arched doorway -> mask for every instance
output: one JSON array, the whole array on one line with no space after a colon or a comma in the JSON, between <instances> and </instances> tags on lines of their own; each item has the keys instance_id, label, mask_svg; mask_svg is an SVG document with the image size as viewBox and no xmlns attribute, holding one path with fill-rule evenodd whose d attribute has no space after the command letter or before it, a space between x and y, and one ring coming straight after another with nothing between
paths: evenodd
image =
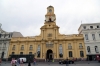
<instances>
[{"instance_id":1,"label":"arched doorway","mask_svg":"<svg viewBox=\"0 0 100 66\"><path fill-rule=\"evenodd\" d=\"M4 56L4 52L3 51L1 57L3 60Z\"/></svg>"},{"instance_id":2,"label":"arched doorway","mask_svg":"<svg viewBox=\"0 0 100 66\"><path fill-rule=\"evenodd\" d=\"M48 49L46 55L46 59L51 60L53 59L53 51L50 49Z\"/></svg>"}]
</instances>

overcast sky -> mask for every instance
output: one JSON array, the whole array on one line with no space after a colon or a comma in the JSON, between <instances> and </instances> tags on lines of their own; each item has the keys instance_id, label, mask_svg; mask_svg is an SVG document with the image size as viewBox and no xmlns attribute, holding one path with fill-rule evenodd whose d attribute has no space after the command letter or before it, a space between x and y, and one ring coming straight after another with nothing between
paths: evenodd
<instances>
[{"instance_id":1,"label":"overcast sky","mask_svg":"<svg viewBox=\"0 0 100 66\"><path fill-rule=\"evenodd\" d=\"M59 30L61 34L74 34L78 33L78 29L81 24L81 20L83 24L84 23L95 23L99 22L100 24L100 0L0 0L0 22L2 25L2 29L8 32L16 31L20 32L25 36L33 36L38 35L40 34L40 30L41 26L45 25L44 24L45 16L47 9L48 6L52 5L54 7L56 16L56 23L60 28Z\"/></svg>"}]
</instances>

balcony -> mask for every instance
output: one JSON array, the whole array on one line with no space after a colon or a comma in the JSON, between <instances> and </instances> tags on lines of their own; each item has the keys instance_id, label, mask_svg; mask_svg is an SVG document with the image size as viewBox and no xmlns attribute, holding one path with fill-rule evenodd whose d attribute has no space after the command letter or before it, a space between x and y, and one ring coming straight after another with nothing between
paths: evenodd
<instances>
[{"instance_id":1,"label":"balcony","mask_svg":"<svg viewBox=\"0 0 100 66\"><path fill-rule=\"evenodd\" d=\"M52 44L46 44L46 47L49 48L53 48L54 45Z\"/></svg>"},{"instance_id":2,"label":"balcony","mask_svg":"<svg viewBox=\"0 0 100 66\"><path fill-rule=\"evenodd\" d=\"M79 46L79 49L83 49L83 46Z\"/></svg>"},{"instance_id":3,"label":"balcony","mask_svg":"<svg viewBox=\"0 0 100 66\"><path fill-rule=\"evenodd\" d=\"M68 46L68 49L71 50L72 48L72 46Z\"/></svg>"}]
</instances>

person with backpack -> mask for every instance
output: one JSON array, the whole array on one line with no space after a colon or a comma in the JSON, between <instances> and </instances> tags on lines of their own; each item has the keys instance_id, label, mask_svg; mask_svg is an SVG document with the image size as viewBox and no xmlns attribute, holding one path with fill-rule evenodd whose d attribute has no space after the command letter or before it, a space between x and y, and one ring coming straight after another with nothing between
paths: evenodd
<instances>
[{"instance_id":1,"label":"person with backpack","mask_svg":"<svg viewBox=\"0 0 100 66\"><path fill-rule=\"evenodd\" d=\"M15 60L15 58L12 58L11 63L12 66L15 66L16 65Z\"/></svg>"}]
</instances>

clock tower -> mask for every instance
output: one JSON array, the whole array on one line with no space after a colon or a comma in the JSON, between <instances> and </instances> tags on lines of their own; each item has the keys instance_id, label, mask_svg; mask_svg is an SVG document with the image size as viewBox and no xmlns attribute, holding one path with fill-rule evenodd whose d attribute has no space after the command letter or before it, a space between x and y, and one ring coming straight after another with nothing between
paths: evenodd
<instances>
[{"instance_id":1,"label":"clock tower","mask_svg":"<svg viewBox=\"0 0 100 66\"><path fill-rule=\"evenodd\" d=\"M47 6L47 14L45 16L45 22L55 22L56 21L56 17L54 13L54 7L53 6L49 6L48 8Z\"/></svg>"}]
</instances>

